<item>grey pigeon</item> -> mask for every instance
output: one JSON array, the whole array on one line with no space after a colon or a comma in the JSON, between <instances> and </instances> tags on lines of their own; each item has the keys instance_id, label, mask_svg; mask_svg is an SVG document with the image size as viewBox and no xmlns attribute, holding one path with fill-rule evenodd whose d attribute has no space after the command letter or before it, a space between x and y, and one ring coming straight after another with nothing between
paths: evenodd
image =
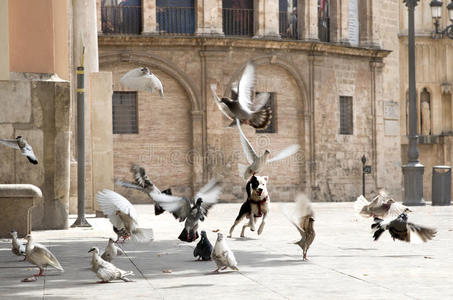
<instances>
[{"instance_id":1,"label":"grey pigeon","mask_svg":"<svg viewBox=\"0 0 453 300\"><path fill-rule=\"evenodd\" d=\"M161 81L150 71L148 67L137 68L133 69L128 72L120 79L120 83L121 83L131 89L142 91L147 91L153 93L156 88L159 92L161 97L165 96L164 95L163 88Z\"/></svg>"},{"instance_id":2,"label":"grey pigeon","mask_svg":"<svg viewBox=\"0 0 453 300\"><path fill-rule=\"evenodd\" d=\"M125 271L118 268L111 263L104 260L99 256L99 249L96 247L89 249L88 253L93 253L91 262L92 266L91 270L93 271L100 280L98 283L105 283L109 282L113 280L122 280L126 282L130 282L133 281L126 277L135 274L131 271Z\"/></svg>"},{"instance_id":3,"label":"grey pigeon","mask_svg":"<svg viewBox=\"0 0 453 300\"><path fill-rule=\"evenodd\" d=\"M312 209L311 202L305 194L298 194L296 197L296 204L295 211L297 215L297 223L292 218L288 217L289 221L294 225L299 232L301 236L300 240L294 243L298 245L302 249L303 253L303 260L307 260L307 252L309 248L314 240L316 235L314 228L314 213Z\"/></svg>"},{"instance_id":4,"label":"grey pigeon","mask_svg":"<svg viewBox=\"0 0 453 300\"><path fill-rule=\"evenodd\" d=\"M375 223L370 226L374 231L373 237L376 242L384 231L388 230L393 240L397 239L402 241L409 242L414 241L410 233L415 232L422 241L425 242L432 239L436 235L437 231L434 229L421 226L408 222L408 218L406 214L407 213L403 213L395 219L387 223L383 220L379 218L375 218L374 221Z\"/></svg>"},{"instance_id":5,"label":"grey pigeon","mask_svg":"<svg viewBox=\"0 0 453 300\"><path fill-rule=\"evenodd\" d=\"M36 265L40 271L38 274L33 275L33 277L24 279L24 281L32 281L36 280L36 276L42 276L46 266L50 266L60 271L64 271L61 265L55 256L42 244L34 243L31 235L29 233L25 238L28 242L26 246L26 260L32 264Z\"/></svg>"},{"instance_id":6,"label":"grey pigeon","mask_svg":"<svg viewBox=\"0 0 453 300\"><path fill-rule=\"evenodd\" d=\"M20 256L25 256L26 254L26 247L25 243L22 242L17 239L17 232L15 231L11 231L10 234L12 238L12 251L15 255ZM24 260L26 259L25 257Z\"/></svg>"},{"instance_id":7,"label":"grey pigeon","mask_svg":"<svg viewBox=\"0 0 453 300\"><path fill-rule=\"evenodd\" d=\"M356 213L365 218L374 217L382 218L391 217L396 217L403 213L407 213L412 211L405 206L399 203L388 197L385 191L380 191L378 195L370 202L361 194L354 203L354 209Z\"/></svg>"},{"instance_id":8,"label":"grey pigeon","mask_svg":"<svg viewBox=\"0 0 453 300\"><path fill-rule=\"evenodd\" d=\"M105 249L104 252L101 257L103 259L106 261L111 262L117 255L121 255L124 254L123 250L115 245L114 242L114 241L111 237L108 242L108 244Z\"/></svg>"},{"instance_id":9,"label":"grey pigeon","mask_svg":"<svg viewBox=\"0 0 453 300\"><path fill-rule=\"evenodd\" d=\"M206 231L202 230L204 231L201 231L201 236L200 240L196 246L193 253L194 257L198 257L198 260L204 260L202 261L211 260L211 256L213 248L213 247L209 240L207 236Z\"/></svg>"},{"instance_id":10,"label":"grey pigeon","mask_svg":"<svg viewBox=\"0 0 453 300\"><path fill-rule=\"evenodd\" d=\"M96 198L104 214L107 215L113 226L118 236L117 242L121 236L124 242L129 237L136 241L145 242L151 240L145 234L142 228L139 228L138 219L138 215L133 205L123 196L113 191L105 189L96 193Z\"/></svg>"},{"instance_id":11,"label":"grey pigeon","mask_svg":"<svg viewBox=\"0 0 453 300\"><path fill-rule=\"evenodd\" d=\"M255 66L248 62L241 77L237 90L233 86L233 94L231 98L225 97L219 98L216 93L216 84L211 84L211 90L215 101L218 107L224 115L232 121L231 126L235 126L235 119L238 119L242 123L247 124L257 129L265 129L270 123L272 112L269 107L265 107L270 95L269 93L261 93L256 96L254 101L252 103L252 94L256 85Z\"/></svg>"},{"instance_id":12,"label":"grey pigeon","mask_svg":"<svg viewBox=\"0 0 453 300\"><path fill-rule=\"evenodd\" d=\"M242 164L238 164L239 173L241 177L247 180L252 176L260 172L264 168L266 164L283 159L292 155L298 152L301 147L297 144L291 145L284 149L272 158L269 158L270 152L269 150L265 150L264 154L262 156L258 156L250 143L243 132L240 125L237 120L241 144L245 155L250 166L247 166Z\"/></svg>"},{"instance_id":13,"label":"grey pigeon","mask_svg":"<svg viewBox=\"0 0 453 300\"><path fill-rule=\"evenodd\" d=\"M17 136L16 139L0 139L0 144L6 145L7 146L21 151L22 155L26 156L30 163L34 164L38 164L38 161L34 153L32 148L25 139L21 136Z\"/></svg>"},{"instance_id":14,"label":"grey pigeon","mask_svg":"<svg viewBox=\"0 0 453 300\"><path fill-rule=\"evenodd\" d=\"M155 202L152 197L152 193L163 193L168 195L172 195L171 189L167 189L161 192L153 183L148 176L144 168L137 165L132 165L130 170L133 174L134 178L134 182L129 182L117 179L115 182L118 185L127 188L132 188L143 192L149 196L151 200L153 200L154 204L155 215L160 215L165 211L159 204Z\"/></svg>"},{"instance_id":15,"label":"grey pigeon","mask_svg":"<svg viewBox=\"0 0 453 300\"><path fill-rule=\"evenodd\" d=\"M182 241L191 242L198 239L198 222L203 221L208 212L209 208L213 206L218 200L219 195L221 191L221 184L216 180L211 180L199 190L192 200L187 198L154 193L152 195L153 199L157 202L166 210L173 213L179 220L181 222L185 220L185 226L178 238Z\"/></svg>"},{"instance_id":16,"label":"grey pigeon","mask_svg":"<svg viewBox=\"0 0 453 300\"><path fill-rule=\"evenodd\" d=\"M224 270L229 267L234 270L239 271L237 266L237 262L233 253L228 246L224 238L223 234L219 233L211 257L215 262L218 268L213 272L219 272L219 270Z\"/></svg>"}]
</instances>

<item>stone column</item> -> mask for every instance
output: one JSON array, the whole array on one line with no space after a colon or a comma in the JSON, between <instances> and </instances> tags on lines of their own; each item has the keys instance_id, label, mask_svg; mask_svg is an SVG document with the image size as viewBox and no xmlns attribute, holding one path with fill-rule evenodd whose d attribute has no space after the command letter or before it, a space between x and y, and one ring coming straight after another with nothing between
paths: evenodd
<instances>
[{"instance_id":1,"label":"stone column","mask_svg":"<svg viewBox=\"0 0 453 300\"><path fill-rule=\"evenodd\" d=\"M255 37L262 38L280 39L279 28L279 4L278 0L260 0L255 2L254 8L255 10L254 16L255 28Z\"/></svg>"},{"instance_id":2,"label":"stone column","mask_svg":"<svg viewBox=\"0 0 453 300\"><path fill-rule=\"evenodd\" d=\"M222 0L199 0L195 1L197 5L195 9L196 13L196 35L201 36L223 36L222 11Z\"/></svg>"},{"instance_id":3,"label":"stone column","mask_svg":"<svg viewBox=\"0 0 453 300\"><path fill-rule=\"evenodd\" d=\"M96 0L96 4L97 20L97 30L98 34L102 34L102 11L101 0Z\"/></svg>"},{"instance_id":4,"label":"stone column","mask_svg":"<svg viewBox=\"0 0 453 300\"><path fill-rule=\"evenodd\" d=\"M143 33L146 34L156 34L158 31L158 24L156 24L156 0L143 0L142 2L143 22Z\"/></svg>"},{"instance_id":5,"label":"stone column","mask_svg":"<svg viewBox=\"0 0 453 300\"><path fill-rule=\"evenodd\" d=\"M349 44L349 18L348 14L349 0L334 0L330 2L330 40L333 42L343 44Z\"/></svg>"},{"instance_id":6,"label":"stone column","mask_svg":"<svg viewBox=\"0 0 453 300\"><path fill-rule=\"evenodd\" d=\"M8 14L8 0L0 0L0 41L2 41L0 44L0 80L9 80L9 37Z\"/></svg>"},{"instance_id":7,"label":"stone column","mask_svg":"<svg viewBox=\"0 0 453 300\"><path fill-rule=\"evenodd\" d=\"M318 31L318 14L317 1L312 1L307 0L303 1L299 1L298 10L298 17L299 35L301 39L308 40L319 40Z\"/></svg>"}]
</instances>

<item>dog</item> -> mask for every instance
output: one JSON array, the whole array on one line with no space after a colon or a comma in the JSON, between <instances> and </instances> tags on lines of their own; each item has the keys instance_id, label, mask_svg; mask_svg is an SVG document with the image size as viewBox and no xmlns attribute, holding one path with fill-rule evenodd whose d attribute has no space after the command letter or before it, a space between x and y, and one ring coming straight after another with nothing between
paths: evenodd
<instances>
[{"instance_id":1,"label":"dog","mask_svg":"<svg viewBox=\"0 0 453 300\"><path fill-rule=\"evenodd\" d=\"M229 232L229 238L231 238L235 227L246 217L249 219L249 222L243 226L240 237L245 237L244 233L246 228L250 227L251 231L255 231L256 218L262 217L261 223L258 229L258 236L262 233L265 224L265 220L269 211L269 207L270 199L267 189L268 176L257 176L253 175L247 183L246 187L247 195L247 200L243 203L241 207L238 215L234 223Z\"/></svg>"}]
</instances>

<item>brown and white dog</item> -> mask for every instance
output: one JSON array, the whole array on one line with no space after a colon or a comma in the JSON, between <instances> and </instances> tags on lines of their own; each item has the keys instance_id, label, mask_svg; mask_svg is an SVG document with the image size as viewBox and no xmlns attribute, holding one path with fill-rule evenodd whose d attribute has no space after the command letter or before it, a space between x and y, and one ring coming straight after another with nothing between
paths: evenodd
<instances>
[{"instance_id":1,"label":"brown and white dog","mask_svg":"<svg viewBox=\"0 0 453 300\"><path fill-rule=\"evenodd\" d=\"M249 222L243 226L240 237L244 237L245 228L250 227L251 231L255 231L256 218L262 217L261 223L258 229L259 236L262 232L265 224L265 220L267 215L269 211L269 206L270 200L269 195L267 189L268 176L257 176L253 175L247 183L246 187L247 195L247 199L242 205L239 213L234 223L229 232L229 237L231 238L234 229L246 216L249 220Z\"/></svg>"}]
</instances>

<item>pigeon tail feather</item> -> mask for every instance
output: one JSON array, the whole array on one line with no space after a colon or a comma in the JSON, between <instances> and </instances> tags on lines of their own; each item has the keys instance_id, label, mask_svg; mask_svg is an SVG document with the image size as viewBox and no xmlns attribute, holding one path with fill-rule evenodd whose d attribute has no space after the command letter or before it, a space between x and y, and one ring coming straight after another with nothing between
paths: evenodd
<instances>
[{"instance_id":1,"label":"pigeon tail feather","mask_svg":"<svg viewBox=\"0 0 453 300\"><path fill-rule=\"evenodd\" d=\"M272 115L272 110L270 107L266 107L252 114L252 116L250 120L249 119L249 124L256 129L262 129L260 130L266 129L269 124L271 123Z\"/></svg>"}]
</instances>

